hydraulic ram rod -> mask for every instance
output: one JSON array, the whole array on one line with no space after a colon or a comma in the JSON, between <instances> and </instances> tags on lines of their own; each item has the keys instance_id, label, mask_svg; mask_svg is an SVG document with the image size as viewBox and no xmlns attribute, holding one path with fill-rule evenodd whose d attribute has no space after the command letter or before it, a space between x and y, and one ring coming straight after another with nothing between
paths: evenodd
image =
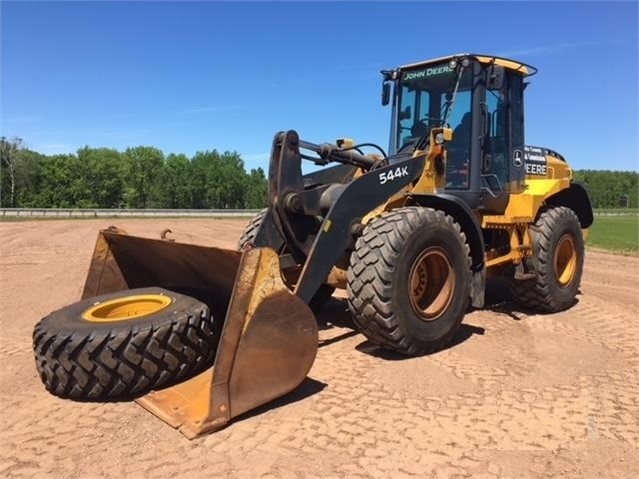
<instances>
[{"instance_id":1,"label":"hydraulic ram rod","mask_svg":"<svg viewBox=\"0 0 639 479\"><path fill-rule=\"evenodd\" d=\"M354 150L343 150L329 143L326 143L319 145L301 140L299 142L299 147L316 152L322 160L333 161L360 166L369 169L378 161L374 159L361 154Z\"/></svg>"}]
</instances>

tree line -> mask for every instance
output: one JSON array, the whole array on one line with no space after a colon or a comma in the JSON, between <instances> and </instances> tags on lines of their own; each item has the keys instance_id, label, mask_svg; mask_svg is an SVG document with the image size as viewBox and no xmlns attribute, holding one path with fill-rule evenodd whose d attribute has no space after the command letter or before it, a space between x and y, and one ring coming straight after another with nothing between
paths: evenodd
<instances>
[{"instance_id":1,"label":"tree line","mask_svg":"<svg viewBox=\"0 0 639 479\"><path fill-rule=\"evenodd\" d=\"M161 150L148 146L131 147L122 152L114 149L83 147L74 154L44 155L26 148L20 138L7 139L3 136L0 140L0 207L44 208L225 209L257 209L265 206L267 198L267 179L263 168L246 170L241 155L235 152L201 151L190 158L183 154L164 154ZM594 208L617 208L624 205L626 195L628 207L638 208L639 173L630 171L590 170L575 170L575 179L586 184Z\"/></svg>"},{"instance_id":2,"label":"tree line","mask_svg":"<svg viewBox=\"0 0 639 479\"><path fill-rule=\"evenodd\" d=\"M142 209L149 208L172 209L257 209L266 206L267 180L263 168L246 171L243 159L235 152L201 151L190 158L183 154L164 154L161 150L148 146L131 147L123 151L107 148L82 147L74 154L44 155L26 148L20 138L7 139L2 137L0 141L1 168L0 175L0 207L42 208L119 208Z\"/></svg>"},{"instance_id":3,"label":"tree line","mask_svg":"<svg viewBox=\"0 0 639 479\"><path fill-rule=\"evenodd\" d=\"M630 171L590 170L575 170L575 179L584 183L588 190L592 203L593 208L601 209L625 207L638 208L639 180L639 173Z\"/></svg>"}]
</instances>

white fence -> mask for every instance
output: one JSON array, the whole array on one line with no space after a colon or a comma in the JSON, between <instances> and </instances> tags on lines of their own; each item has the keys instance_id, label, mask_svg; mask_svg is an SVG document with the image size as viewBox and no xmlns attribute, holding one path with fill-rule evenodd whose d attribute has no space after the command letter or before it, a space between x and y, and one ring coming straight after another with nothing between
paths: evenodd
<instances>
[{"instance_id":1,"label":"white fence","mask_svg":"<svg viewBox=\"0 0 639 479\"><path fill-rule=\"evenodd\" d=\"M74 209L52 208L1 208L0 213L0 218L5 217L38 218L47 217L71 218L75 217L86 218L119 217L205 217L209 218L216 217L252 217L262 210L257 209L253 210L217 209L199 209L195 210L173 209ZM594 211L595 216L637 215L637 209L630 209L626 211Z\"/></svg>"},{"instance_id":2,"label":"white fence","mask_svg":"<svg viewBox=\"0 0 639 479\"><path fill-rule=\"evenodd\" d=\"M41 217L53 218L57 217L62 218L72 218L76 217L85 218L118 217L229 217L252 217L261 210L240 210L224 209L220 210L206 209L197 210L169 209L73 209L51 208L4 208L0 210L0 217L42 218Z\"/></svg>"}]
</instances>

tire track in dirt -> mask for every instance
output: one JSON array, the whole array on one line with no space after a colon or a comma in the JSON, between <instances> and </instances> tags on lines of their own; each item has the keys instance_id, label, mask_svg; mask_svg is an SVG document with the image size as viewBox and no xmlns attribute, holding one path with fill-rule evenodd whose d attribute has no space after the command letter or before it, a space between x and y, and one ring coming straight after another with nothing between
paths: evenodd
<instances>
[{"instance_id":1,"label":"tire track in dirt","mask_svg":"<svg viewBox=\"0 0 639 479\"><path fill-rule=\"evenodd\" d=\"M0 308L3 331L0 343L0 357L3 361L0 421L0 476L8 478L232 477L305 478L471 477L476 478L600 477L625 478L638 476L639 420L637 296L597 286L623 280L627 289L639 284L639 259L625 258L617 268L604 267L611 255L593 254L587 264L583 292L574 308L556 315L529 315L507 304L469 314L452 347L427 357L400 359L380 352L353 330L342 301L333 301L321 315L320 350L307 380L295 392L243 417L218 432L190 441L134 403L78 403L57 398L45 392L35 370L30 336L36 320L50 310L78 298L95 237L97 221L0 224L0 232L9 242L0 246L2 265ZM125 229L155 236L162 226L172 226L174 237L196 242L215 244L232 246L244 223L191 220L169 225L161 221L141 222L127 220Z\"/></svg>"}]
</instances>

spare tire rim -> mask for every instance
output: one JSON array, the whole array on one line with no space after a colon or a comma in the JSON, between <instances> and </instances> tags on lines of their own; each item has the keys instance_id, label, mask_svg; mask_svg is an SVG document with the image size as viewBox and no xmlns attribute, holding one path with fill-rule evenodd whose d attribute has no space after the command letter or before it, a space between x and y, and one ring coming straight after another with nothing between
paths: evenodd
<instances>
[{"instance_id":1,"label":"spare tire rim","mask_svg":"<svg viewBox=\"0 0 639 479\"><path fill-rule=\"evenodd\" d=\"M414 312L424 321L436 321L447 309L452 301L455 285L455 272L448 255L445 250L439 247L430 247L422 252L414 262L409 276L410 302Z\"/></svg>"},{"instance_id":2,"label":"spare tire rim","mask_svg":"<svg viewBox=\"0 0 639 479\"><path fill-rule=\"evenodd\" d=\"M572 281L575 275L577 264L577 254L574 243L573 237L569 234L565 234L558 241L554 256L554 264L555 276L559 285L562 287L568 286Z\"/></svg>"},{"instance_id":3,"label":"spare tire rim","mask_svg":"<svg viewBox=\"0 0 639 479\"><path fill-rule=\"evenodd\" d=\"M162 294L145 294L139 295L124 296L96 303L82 313L83 319L93 322L114 322L135 319L151 315L163 310L167 308L172 302L171 298Z\"/></svg>"}]
</instances>

